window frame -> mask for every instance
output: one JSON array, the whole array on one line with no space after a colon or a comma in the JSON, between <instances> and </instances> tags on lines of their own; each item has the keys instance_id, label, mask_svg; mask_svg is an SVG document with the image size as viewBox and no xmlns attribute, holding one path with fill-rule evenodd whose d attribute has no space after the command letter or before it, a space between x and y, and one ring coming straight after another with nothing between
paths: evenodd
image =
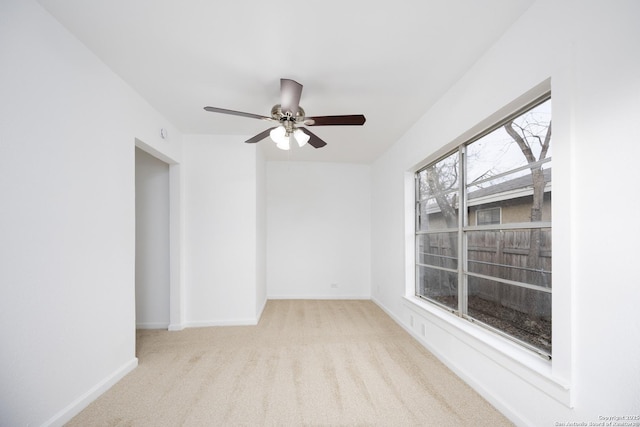
<instances>
[{"instance_id":1,"label":"window frame","mask_svg":"<svg viewBox=\"0 0 640 427\"><path fill-rule=\"evenodd\" d=\"M466 182L467 169L466 150L470 145L499 128L509 121L522 115L543 103L552 99L550 90L472 137L466 140L437 158L423 165L414 172L414 214L415 218L414 235L414 283L413 292L416 297L495 333L548 360L552 360L552 354L519 339L497 328L472 317L468 313L468 277L473 277L490 280L512 286L518 286L548 293L552 295L552 287L546 288L531 284L504 279L499 277L487 276L468 271L468 232L508 229L552 229L552 221L546 221L503 224L502 207L500 206L486 209L500 209L500 222L496 224L484 224L478 225L478 213L481 209L475 210L475 225L469 225L469 209L467 191L470 184ZM454 309L440 302L418 293L418 287L420 272L420 267L424 267L452 272L453 270L432 265L419 263L420 257L418 239L424 234L457 232L458 244L457 259L458 267L456 271L458 279L458 307ZM454 229L449 228L435 229L421 229L421 220L420 203L429 198L421 198L419 179L419 173L458 152L459 171L457 195L458 199L458 226ZM533 163L507 171L503 175L511 174L518 170L531 169ZM551 162L552 156L534 163L540 165Z\"/></svg>"}]
</instances>

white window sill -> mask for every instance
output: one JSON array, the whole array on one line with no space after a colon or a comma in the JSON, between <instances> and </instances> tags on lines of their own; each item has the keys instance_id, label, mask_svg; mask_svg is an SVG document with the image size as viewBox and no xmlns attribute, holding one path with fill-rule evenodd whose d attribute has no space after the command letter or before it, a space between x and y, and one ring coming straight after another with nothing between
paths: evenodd
<instances>
[{"instance_id":1,"label":"white window sill","mask_svg":"<svg viewBox=\"0 0 640 427\"><path fill-rule=\"evenodd\" d=\"M509 340L472 323L414 296L404 296L404 305L416 315L442 329L511 372L526 382L552 397L567 407L571 407L570 387L567 382L553 376L552 371L552 361L544 359L539 355ZM412 330L412 334L428 345L427 337L423 336ZM415 325L406 325L412 329Z\"/></svg>"}]
</instances>

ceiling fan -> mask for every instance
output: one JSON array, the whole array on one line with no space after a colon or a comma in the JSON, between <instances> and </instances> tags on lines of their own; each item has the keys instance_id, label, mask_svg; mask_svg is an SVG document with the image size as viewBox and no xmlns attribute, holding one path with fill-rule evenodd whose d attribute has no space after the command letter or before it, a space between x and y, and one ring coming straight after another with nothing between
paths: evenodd
<instances>
[{"instance_id":1,"label":"ceiling fan","mask_svg":"<svg viewBox=\"0 0 640 427\"><path fill-rule=\"evenodd\" d=\"M295 140L301 148L307 142L315 148L321 148L327 144L304 126L364 125L366 118L362 115L351 115L317 116L307 117L304 110L299 104L303 86L299 83L290 79L280 79L281 102L271 108L271 117L208 106L203 108L207 111L253 118L277 123L277 126L272 127L245 141L247 143L256 143L269 135L279 149L289 150L291 139Z\"/></svg>"}]
</instances>

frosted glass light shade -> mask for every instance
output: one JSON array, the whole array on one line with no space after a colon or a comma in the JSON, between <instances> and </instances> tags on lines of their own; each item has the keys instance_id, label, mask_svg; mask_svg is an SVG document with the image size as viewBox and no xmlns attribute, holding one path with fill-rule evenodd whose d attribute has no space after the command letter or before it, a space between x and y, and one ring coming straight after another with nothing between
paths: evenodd
<instances>
[{"instance_id":1,"label":"frosted glass light shade","mask_svg":"<svg viewBox=\"0 0 640 427\"><path fill-rule=\"evenodd\" d=\"M278 126L270 131L270 136L273 141L277 143L283 140L285 136L286 132L285 128L282 126Z\"/></svg>"},{"instance_id":2,"label":"frosted glass light shade","mask_svg":"<svg viewBox=\"0 0 640 427\"><path fill-rule=\"evenodd\" d=\"M296 129L293 134L299 146L300 147L304 146L309 140L310 138L311 137L300 129Z\"/></svg>"},{"instance_id":3,"label":"frosted glass light shade","mask_svg":"<svg viewBox=\"0 0 640 427\"><path fill-rule=\"evenodd\" d=\"M282 126L278 126L270 131L270 136L273 141L276 142L277 147L283 150L290 150L290 140L288 135L286 135L286 129Z\"/></svg>"},{"instance_id":4,"label":"frosted glass light shade","mask_svg":"<svg viewBox=\"0 0 640 427\"><path fill-rule=\"evenodd\" d=\"M290 148L290 142L289 137L285 137L282 141L277 142L276 145L279 149L284 150L289 150Z\"/></svg>"}]
</instances>

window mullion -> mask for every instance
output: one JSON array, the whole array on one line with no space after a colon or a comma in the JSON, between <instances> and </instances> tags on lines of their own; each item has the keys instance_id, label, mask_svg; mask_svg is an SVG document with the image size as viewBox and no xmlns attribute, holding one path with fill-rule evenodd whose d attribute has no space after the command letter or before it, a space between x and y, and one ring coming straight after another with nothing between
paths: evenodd
<instances>
[{"instance_id":1,"label":"window mullion","mask_svg":"<svg viewBox=\"0 0 640 427\"><path fill-rule=\"evenodd\" d=\"M421 223L420 200L420 185L419 174L414 174L414 181L415 207L414 205L415 213L415 222L414 226L416 231L421 229Z\"/></svg>"},{"instance_id":2,"label":"window mullion","mask_svg":"<svg viewBox=\"0 0 640 427\"><path fill-rule=\"evenodd\" d=\"M414 201L415 199L414 208L414 258L414 292L418 293L417 292L417 288L420 279L418 262L419 258L419 247L418 236L417 231L420 230L421 221L420 202L420 182L419 173L414 174L414 175Z\"/></svg>"},{"instance_id":3,"label":"window mullion","mask_svg":"<svg viewBox=\"0 0 640 427\"><path fill-rule=\"evenodd\" d=\"M463 230L468 220L467 216L466 163L466 145L459 146L459 179L458 198L459 202L458 213L458 303L459 312L460 316L467 316L467 299L468 295L467 278L465 273L467 270L467 241L466 236Z\"/></svg>"}]
</instances>

